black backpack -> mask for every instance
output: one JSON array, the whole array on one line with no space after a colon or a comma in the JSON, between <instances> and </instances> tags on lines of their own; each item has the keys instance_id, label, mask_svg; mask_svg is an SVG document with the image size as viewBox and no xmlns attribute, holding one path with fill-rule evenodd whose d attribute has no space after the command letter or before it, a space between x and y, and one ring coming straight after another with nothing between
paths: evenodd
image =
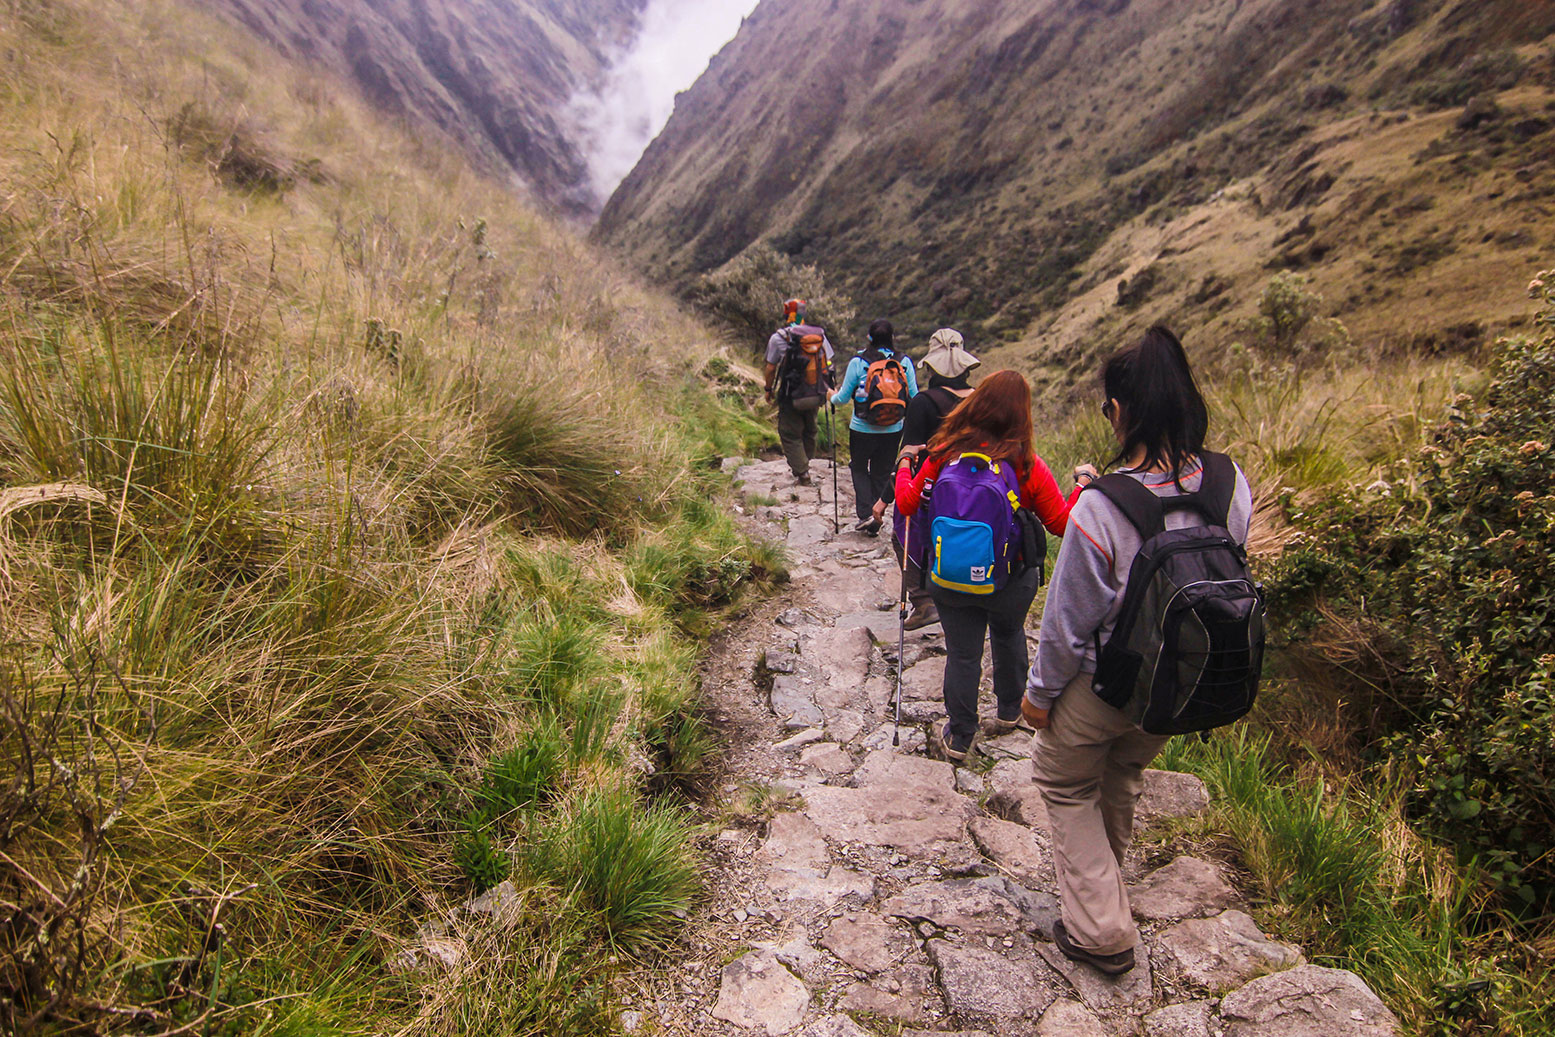
<instances>
[{"instance_id":1,"label":"black backpack","mask_svg":"<svg viewBox=\"0 0 1555 1037\"><path fill-rule=\"evenodd\" d=\"M1091 488L1101 491L1119 508L1144 541L1130 569L1118 621L1105 647L1098 642L1098 663L1093 685L1096 694L1150 734L1170 735L1204 731L1236 721L1252 709L1260 678L1265 644L1265 605L1263 591L1249 573L1246 553L1226 529L1236 479L1234 466L1226 455L1203 452L1203 480L1197 493L1162 498L1128 475L1114 474L1098 479ZM1166 530L1166 512L1187 508L1197 509L1209 525Z\"/></svg>"}]
</instances>

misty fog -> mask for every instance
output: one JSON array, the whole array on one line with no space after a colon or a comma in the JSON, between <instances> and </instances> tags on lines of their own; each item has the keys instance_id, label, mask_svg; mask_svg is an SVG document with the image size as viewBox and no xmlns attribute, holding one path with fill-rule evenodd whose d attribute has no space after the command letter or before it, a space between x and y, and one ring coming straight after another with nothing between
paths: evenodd
<instances>
[{"instance_id":1,"label":"misty fog","mask_svg":"<svg viewBox=\"0 0 1555 1037\"><path fill-rule=\"evenodd\" d=\"M703 72L712 56L737 33L742 19L754 9L758 0L649 0L639 37L613 62L609 75L598 91L573 100L581 144L589 161L593 187L601 203L608 198L671 116L675 95L689 87Z\"/></svg>"}]
</instances>

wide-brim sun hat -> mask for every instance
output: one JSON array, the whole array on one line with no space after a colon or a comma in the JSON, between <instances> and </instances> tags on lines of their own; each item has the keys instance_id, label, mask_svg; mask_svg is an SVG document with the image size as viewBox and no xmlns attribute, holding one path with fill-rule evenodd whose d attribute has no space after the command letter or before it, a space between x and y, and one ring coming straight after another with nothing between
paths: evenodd
<instances>
[{"instance_id":1,"label":"wide-brim sun hat","mask_svg":"<svg viewBox=\"0 0 1555 1037\"><path fill-rule=\"evenodd\" d=\"M980 365L981 360L964 348L962 335L953 329L946 328L936 331L930 338L928 351L921 362L941 377L953 379Z\"/></svg>"}]
</instances>

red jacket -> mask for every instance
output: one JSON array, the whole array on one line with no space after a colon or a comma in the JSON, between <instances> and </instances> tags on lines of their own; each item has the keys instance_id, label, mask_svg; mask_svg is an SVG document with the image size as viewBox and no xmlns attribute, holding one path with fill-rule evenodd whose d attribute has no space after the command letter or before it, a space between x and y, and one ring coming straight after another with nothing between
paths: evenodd
<instances>
[{"instance_id":1,"label":"red jacket","mask_svg":"<svg viewBox=\"0 0 1555 1037\"><path fill-rule=\"evenodd\" d=\"M1047 465L1038 456L1033 467L1021 480L1020 498L1022 506L1035 513L1046 529L1056 536L1063 536L1067 527L1070 508L1080 495L1082 487L1077 486L1066 501ZM918 511L923 498L947 463L930 457L914 477L907 465L901 465L897 471L895 489L895 506L904 516L912 516Z\"/></svg>"}]
</instances>

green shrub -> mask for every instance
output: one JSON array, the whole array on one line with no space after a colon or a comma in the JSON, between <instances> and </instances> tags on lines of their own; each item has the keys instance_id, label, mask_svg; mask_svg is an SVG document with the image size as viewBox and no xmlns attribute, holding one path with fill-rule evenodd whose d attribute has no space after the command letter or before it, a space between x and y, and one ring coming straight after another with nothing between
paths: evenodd
<instances>
[{"instance_id":1,"label":"green shrub","mask_svg":"<svg viewBox=\"0 0 1555 1037\"><path fill-rule=\"evenodd\" d=\"M857 317L857 305L844 291L828 283L819 267L799 264L766 244L757 242L718 269L701 277L690 292L692 302L755 346L764 348L767 339L782 322L784 302L791 298L803 298L809 303L809 320L829 329L834 343L844 341Z\"/></svg>"},{"instance_id":2,"label":"green shrub","mask_svg":"<svg viewBox=\"0 0 1555 1037\"><path fill-rule=\"evenodd\" d=\"M1500 344L1494 384L1480 402L1461 396L1429 447L1370 491L1350 492L1293 516L1308 534L1286 559L1272 588L1280 610L1310 629L1306 651L1362 677L1373 690L1367 705L1381 721L1380 748L1416 777L1408 800L1412 814L1490 872L1514 905L1537 916L1555 903L1555 660L1548 634L1555 611L1555 491L1555 294L1542 276L1533 287L1546 303L1540 338Z\"/></svg>"},{"instance_id":3,"label":"green shrub","mask_svg":"<svg viewBox=\"0 0 1555 1037\"><path fill-rule=\"evenodd\" d=\"M1321 317L1324 301L1322 296L1311 290L1307 276L1290 272L1281 272L1272 277L1260 296L1258 316L1243 324L1241 330L1250 337L1253 348L1281 358L1298 358L1307 354L1329 356L1349 345L1349 332L1339 320Z\"/></svg>"}]
</instances>

